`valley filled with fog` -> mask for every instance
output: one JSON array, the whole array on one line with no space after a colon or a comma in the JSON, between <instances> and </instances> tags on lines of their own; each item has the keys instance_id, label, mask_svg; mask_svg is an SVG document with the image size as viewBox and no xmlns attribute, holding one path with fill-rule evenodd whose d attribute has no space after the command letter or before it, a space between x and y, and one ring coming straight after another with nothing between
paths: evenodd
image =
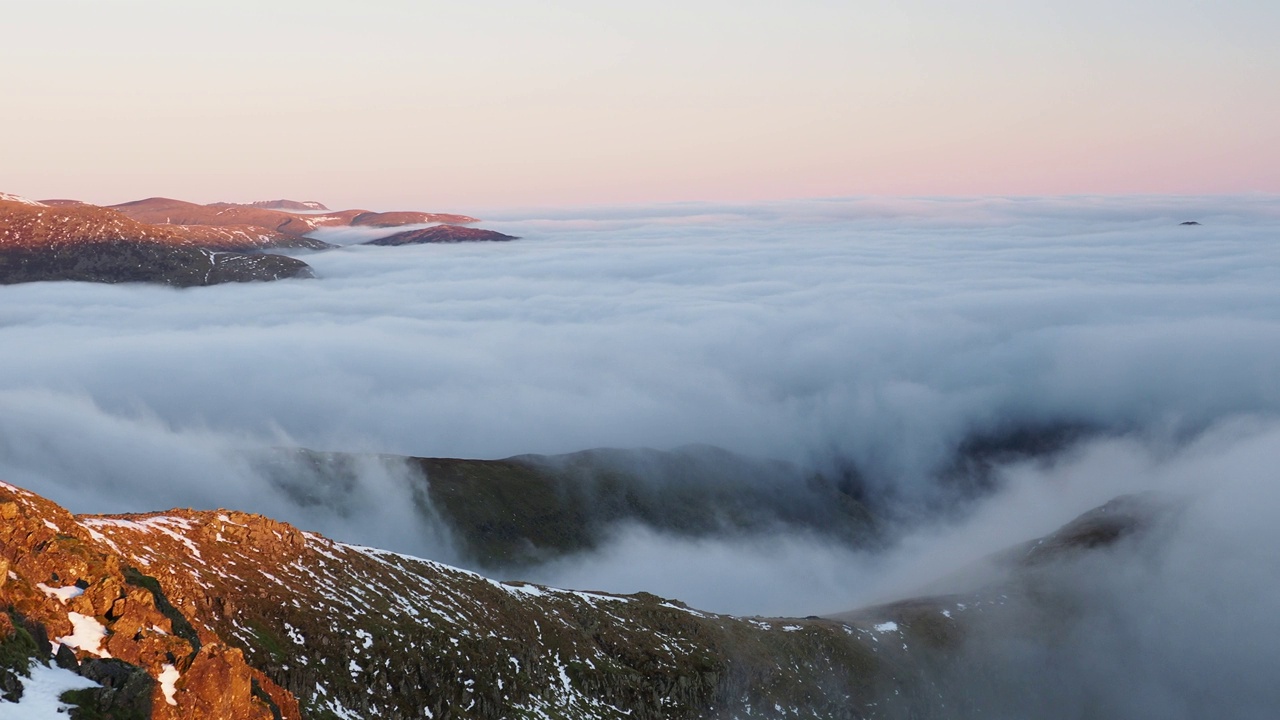
<instances>
[{"instance_id":1,"label":"valley filled with fog","mask_svg":"<svg viewBox=\"0 0 1280 720\"><path fill-rule=\"evenodd\" d=\"M513 243L347 248L304 256L320 278L178 290L152 286L45 283L0 288L0 478L48 496L76 512L132 512L186 506L257 511L345 540L466 564L443 527L415 509L405 466L373 456L360 461L356 479L318 501L301 503L265 476L257 459L265 449L297 447L347 453L496 459L525 453L556 454L603 447L664 449L706 444L820 473L855 467L864 493L892 518L887 542L873 550L838 546L807 532L760 532L744 537L677 537L643 525L619 524L604 546L525 569L526 580L623 592L646 590L716 611L756 614L823 614L909 594L994 551L1046 532L1121 493L1157 490L1194 498L1205 523L1197 553L1239 556L1280 535L1249 519L1277 501L1273 469L1280 465L1280 205L1267 198L1152 198L839 200L743 205L692 204L489 214L485 226L523 238ZM1053 454L1000 465L983 492L960 494L943 477L965 439L1024 427L1081 429ZM1257 557L1254 580L1279 589L1274 559ZM376 229L320 235L343 245L370 238Z\"/></svg>"}]
</instances>

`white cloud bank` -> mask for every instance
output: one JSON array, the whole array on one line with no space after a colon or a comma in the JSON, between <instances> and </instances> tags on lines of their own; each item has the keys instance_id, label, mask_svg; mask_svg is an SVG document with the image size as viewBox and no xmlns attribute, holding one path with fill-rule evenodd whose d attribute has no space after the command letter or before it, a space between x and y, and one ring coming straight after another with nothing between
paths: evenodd
<instances>
[{"instance_id":1,"label":"white cloud bank","mask_svg":"<svg viewBox=\"0 0 1280 720\"><path fill-rule=\"evenodd\" d=\"M55 283L0 287L0 476L84 512L147 510L174 505L225 506L264 512L348 539L449 558L447 545L416 523L395 468L369 466L343 510L299 507L267 487L245 452L265 446L484 458L600 447L668 447L698 442L818 466L835 458L851 458L883 484L919 488L967 432L1023 421L1073 421L1129 431L1137 438L1182 439L1238 417L1280 415L1280 201L1270 197L935 200L835 200L740 206L683 205L508 214L483 225L525 238L516 243L344 249L306 256L321 279L192 289ZM756 612L797 608L805 593L830 593L812 603L818 612L873 595L849 578L847 557L814 552L803 537L749 550L657 540L622 542L600 557L681 555L696 571L663 593L713 605L729 593L699 593L710 568L739 569L742 578L792 577L785 590L760 591ZM578 565L551 579L593 586L646 580L644 563L632 558L636 572L626 578ZM1085 506L1063 501L1054 523ZM1053 529L1045 522L1018 528L1029 533ZM719 562L732 551L752 562Z\"/></svg>"}]
</instances>

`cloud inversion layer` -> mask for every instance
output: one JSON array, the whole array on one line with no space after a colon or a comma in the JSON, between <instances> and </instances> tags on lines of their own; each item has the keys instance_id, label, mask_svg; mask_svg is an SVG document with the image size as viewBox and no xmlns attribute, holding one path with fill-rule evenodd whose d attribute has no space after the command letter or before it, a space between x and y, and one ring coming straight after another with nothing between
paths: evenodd
<instances>
[{"instance_id":1,"label":"cloud inversion layer","mask_svg":"<svg viewBox=\"0 0 1280 720\"><path fill-rule=\"evenodd\" d=\"M404 513L392 470L371 472L343 510L297 507L265 486L245 454L265 445L432 456L499 458L520 453L705 443L819 467L838 459L854 461L880 486L922 490L966 433L1026 422L1076 422L1173 441L1242 414L1273 416L1280 410L1279 206L1273 197L1192 199L838 200L740 206L690 205L509 214L485 226L525 238L515 244L346 249L306 256L322 279L177 291L158 287L45 284L0 288L0 475L79 511L144 510L173 505L223 505L268 513L353 540L448 558L447 548ZM696 604L694 585L675 587Z\"/></svg>"}]
</instances>

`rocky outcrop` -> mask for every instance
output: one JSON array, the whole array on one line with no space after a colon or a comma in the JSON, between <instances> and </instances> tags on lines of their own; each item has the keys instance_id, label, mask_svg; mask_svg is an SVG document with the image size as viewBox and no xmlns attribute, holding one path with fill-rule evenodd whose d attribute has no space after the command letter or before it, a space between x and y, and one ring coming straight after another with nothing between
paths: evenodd
<instances>
[{"instance_id":1,"label":"rocky outcrop","mask_svg":"<svg viewBox=\"0 0 1280 720\"><path fill-rule=\"evenodd\" d=\"M500 241L511 241L519 238L494 231L446 224L427 228L402 232L369 241L362 244L381 246L394 246L416 244Z\"/></svg>"},{"instance_id":2,"label":"rocky outcrop","mask_svg":"<svg viewBox=\"0 0 1280 720\"><path fill-rule=\"evenodd\" d=\"M0 483L0 607L7 622L0 622L0 632L10 649L23 644L18 629L37 641L29 658L47 659L52 644L57 647L58 664L104 685L107 691L86 693L80 700L98 706L126 708L138 705L140 694L156 720L187 718L272 720L271 707L250 692L254 683L267 687L275 684L245 663L241 652L207 631L184 638L181 627L163 608L169 604L158 582L141 572L62 508L23 490Z\"/></svg>"}]
</instances>

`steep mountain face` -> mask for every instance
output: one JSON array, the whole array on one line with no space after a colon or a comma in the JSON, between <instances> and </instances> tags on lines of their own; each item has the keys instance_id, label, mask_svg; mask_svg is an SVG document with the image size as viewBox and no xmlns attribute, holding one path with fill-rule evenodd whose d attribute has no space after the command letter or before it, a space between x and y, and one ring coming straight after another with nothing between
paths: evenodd
<instances>
[{"instance_id":1,"label":"steep mountain face","mask_svg":"<svg viewBox=\"0 0 1280 720\"><path fill-rule=\"evenodd\" d=\"M433 562L335 542L259 516L227 511L74 517L49 502L13 486L0 485L0 625L0 682L13 700L31 658L47 660L55 647L58 664L114 683L70 698L95 707L131 711L147 704L158 718L782 718L948 717L950 659L959 656L969 624L1002 613L1013 588L1032 588L1027 597L1053 597L1053 587L1037 580L1034 571L1095 547L1113 546L1152 524L1151 504L1129 500L1103 508L1042 542L1012 552L997 562L1034 580L984 589L969 596L914 600L832 618L782 619L740 618L706 613L648 594L621 596L498 582Z\"/></svg>"},{"instance_id":2,"label":"steep mountain face","mask_svg":"<svg viewBox=\"0 0 1280 720\"><path fill-rule=\"evenodd\" d=\"M275 255L228 252L217 249L254 242L253 229L146 225L112 210L88 205L49 206L29 201L0 199L0 284L52 280L77 280L99 282L154 282L180 286L311 277L311 269L301 260Z\"/></svg>"},{"instance_id":3,"label":"steep mountain face","mask_svg":"<svg viewBox=\"0 0 1280 720\"><path fill-rule=\"evenodd\" d=\"M511 241L519 238L494 231L475 228L462 227L455 225L440 225L432 227L402 232L362 243L366 245L393 246L416 244L497 241Z\"/></svg>"}]
</instances>

